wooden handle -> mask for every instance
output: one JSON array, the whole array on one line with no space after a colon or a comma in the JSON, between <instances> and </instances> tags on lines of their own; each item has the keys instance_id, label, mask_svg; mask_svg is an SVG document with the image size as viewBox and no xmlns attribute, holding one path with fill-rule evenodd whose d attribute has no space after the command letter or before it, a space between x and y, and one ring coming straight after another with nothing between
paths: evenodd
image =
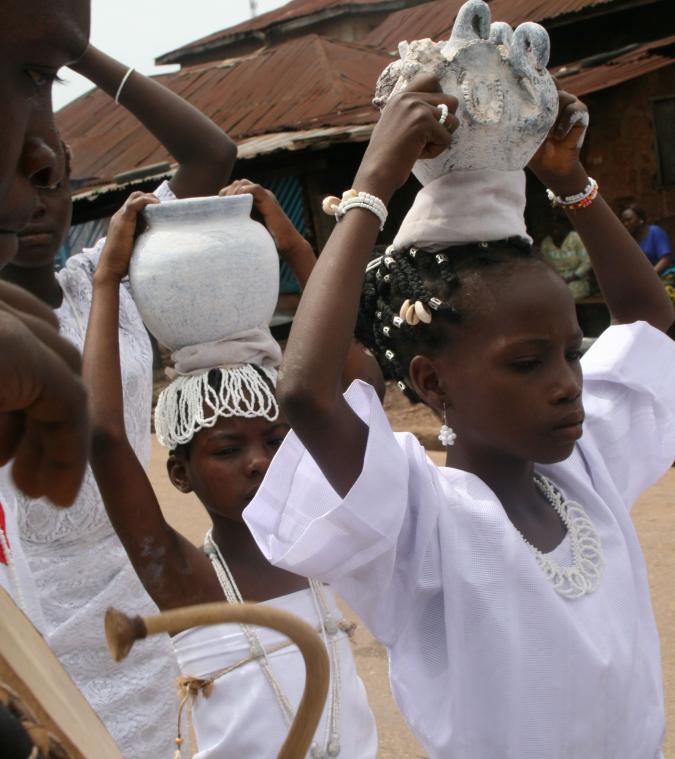
<instances>
[{"instance_id":1,"label":"wooden handle","mask_svg":"<svg viewBox=\"0 0 675 759\"><path fill-rule=\"evenodd\" d=\"M271 628L283 634L297 645L304 659L306 671L305 686L296 716L278 755L278 759L302 759L309 749L323 711L329 684L329 662L323 641L312 627L302 620L284 611L260 604L243 603L234 605L222 602L191 606L168 611L155 616L131 618L114 609L107 609L105 620L105 629L109 647L114 658L119 661L127 656L135 641L151 635L162 633L176 634L193 627L224 623L249 624Z\"/></svg>"}]
</instances>

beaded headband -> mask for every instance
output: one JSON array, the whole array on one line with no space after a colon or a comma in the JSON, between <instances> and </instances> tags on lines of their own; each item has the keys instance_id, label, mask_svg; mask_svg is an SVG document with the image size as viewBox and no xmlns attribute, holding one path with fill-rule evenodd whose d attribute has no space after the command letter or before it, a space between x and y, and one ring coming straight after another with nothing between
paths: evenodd
<instances>
[{"instance_id":1,"label":"beaded headband","mask_svg":"<svg viewBox=\"0 0 675 759\"><path fill-rule=\"evenodd\" d=\"M217 390L209 382L210 369L194 375L179 375L163 390L158 399L154 417L156 435L160 444L172 450L181 444L188 443L199 430L213 427L220 417L264 418L271 422L278 418L279 410L274 391L277 378L277 369L246 364L227 368L215 368L220 374L220 386Z\"/></svg>"}]
</instances>

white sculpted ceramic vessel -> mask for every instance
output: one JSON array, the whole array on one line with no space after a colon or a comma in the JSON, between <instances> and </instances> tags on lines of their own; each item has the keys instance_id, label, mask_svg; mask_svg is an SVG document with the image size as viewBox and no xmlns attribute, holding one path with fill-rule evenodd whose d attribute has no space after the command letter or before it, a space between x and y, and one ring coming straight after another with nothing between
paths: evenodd
<instances>
[{"instance_id":1,"label":"white sculpted ceramic vessel","mask_svg":"<svg viewBox=\"0 0 675 759\"><path fill-rule=\"evenodd\" d=\"M274 241L264 227L250 218L253 197L248 194L239 196L198 198L164 202L146 207L144 215L148 228L138 237L131 260L129 273L132 295L147 327L160 343L173 350L187 346L216 340L270 322L277 302L279 285L279 263Z\"/></svg>"},{"instance_id":2,"label":"white sculpted ceramic vessel","mask_svg":"<svg viewBox=\"0 0 675 759\"><path fill-rule=\"evenodd\" d=\"M452 170L493 169L509 171L523 169L545 138L557 115L558 99L556 87L546 68L549 59L550 45L548 34L540 25L528 22L519 25L514 32L505 22L491 23L490 9L483 0L469 0L459 10L449 41L435 43L428 39L399 44L400 60L389 65L379 77L373 102L382 109L390 96L404 89L419 73L430 73L438 78L443 91L457 98L459 104L456 113L460 125L453 135L453 146L436 158L416 162L414 173L423 185Z\"/></svg>"}]
</instances>

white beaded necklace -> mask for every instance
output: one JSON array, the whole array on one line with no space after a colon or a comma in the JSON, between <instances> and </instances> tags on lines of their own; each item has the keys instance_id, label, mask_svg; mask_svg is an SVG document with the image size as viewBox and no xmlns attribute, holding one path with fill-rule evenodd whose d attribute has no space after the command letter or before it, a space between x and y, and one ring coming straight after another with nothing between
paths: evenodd
<instances>
[{"instance_id":1,"label":"white beaded necklace","mask_svg":"<svg viewBox=\"0 0 675 759\"><path fill-rule=\"evenodd\" d=\"M582 506L576 502L567 500L561 491L542 475L535 474L534 478L537 486L559 515L566 527L570 537L572 560L571 566L563 566L534 546L520 533L522 538L558 594L566 598L573 599L592 593L598 588L604 570L605 562L601 542L594 526Z\"/></svg>"},{"instance_id":2,"label":"white beaded necklace","mask_svg":"<svg viewBox=\"0 0 675 759\"><path fill-rule=\"evenodd\" d=\"M310 751L313 759L321 759L340 756L340 747L339 729L341 706L341 682L339 656L336 635L340 629L328 607L321 583L309 578L310 590L315 609L321 626L321 633L329 655L331 691L325 743L325 748L321 750L316 741L312 742ZM295 711L274 674L271 664L255 627L242 623L240 626L248 642L251 656L257 659L282 711L285 723L289 728L295 716ZM243 599L227 563L212 536L212 530L209 530L204 539L204 549L213 566L228 603L242 603Z\"/></svg>"}]
</instances>

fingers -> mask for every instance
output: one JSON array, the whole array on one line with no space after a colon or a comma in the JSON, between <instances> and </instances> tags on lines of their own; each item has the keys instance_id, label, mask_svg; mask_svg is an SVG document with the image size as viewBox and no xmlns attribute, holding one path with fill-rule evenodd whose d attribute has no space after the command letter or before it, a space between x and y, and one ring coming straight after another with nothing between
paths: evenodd
<instances>
[{"instance_id":1,"label":"fingers","mask_svg":"<svg viewBox=\"0 0 675 759\"><path fill-rule=\"evenodd\" d=\"M58 331L58 322L52 310L25 290L6 283L0 283L0 315L4 314L18 320L24 325L41 341L58 355L69 367L73 371L79 373L81 368L81 359L78 351L71 343L59 336Z\"/></svg>"},{"instance_id":2,"label":"fingers","mask_svg":"<svg viewBox=\"0 0 675 759\"><path fill-rule=\"evenodd\" d=\"M249 193L255 195L258 193L265 191L263 187L256 183L244 178L236 180L226 187L219 191L219 196L231 196Z\"/></svg>"},{"instance_id":3,"label":"fingers","mask_svg":"<svg viewBox=\"0 0 675 759\"><path fill-rule=\"evenodd\" d=\"M130 194L118 213L123 217L127 219L135 219L142 210L147 206L152 204L156 204L160 202L159 198L151 193L143 193L139 191L135 191Z\"/></svg>"},{"instance_id":4,"label":"fingers","mask_svg":"<svg viewBox=\"0 0 675 759\"><path fill-rule=\"evenodd\" d=\"M15 457L13 472L17 486L31 498L45 496L58 505L70 505L77 494L85 470L88 447L88 427L85 390L78 376L56 351L38 337L24 321L5 311L0 316L0 350L6 358L0 365L0 464Z\"/></svg>"},{"instance_id":5,"label":"fingers","mask_svg":"<svg viewBox=\"0 0 675 759\"><path fill-rule=\"evenodd\" d=\"M4 312L20 321L39 340L62 360L63 360L71 371L79 374L81 370L81 357L79 351L69 342L60 336L54 328L38 317L13 309L4 308Z\"/></svg>"},{"instance_id":6,"label":"fingers","mask_svg":"<svg viewBox=\"0 0 675 759\"><path fill-rule=\"evenodd\" d=\"M6 306L26 314L30 314L42 320L55 329L58 329L59 323L52 309L32 295L25 289L6 282L0 282L0 309Z\"/></svg>"},{"instance_id":7,"label":"fingers","mask_svg":"<svg viewBox=\"0 0 675 759\"><path fill-rule=\"evenodd\" d=\"M405 91L420 93L442 93L441 85L436 77L431 74L425 73L421 73L412 79L405 88Z\"/></svg>"},{"instance_id":8,"label":"fingers","mask_svg":"<svg viewBox=\"0 0 675 759\"><path fill-rule=\"evenodd\" d=\"M553 130L553 138L559 141L565 140L573 129L577 138L584 133L589 124L589 116L587 107L577 98L569 93L563 91L559 91L559 108L558 115Z\"/></svg>"}]
</instances>

